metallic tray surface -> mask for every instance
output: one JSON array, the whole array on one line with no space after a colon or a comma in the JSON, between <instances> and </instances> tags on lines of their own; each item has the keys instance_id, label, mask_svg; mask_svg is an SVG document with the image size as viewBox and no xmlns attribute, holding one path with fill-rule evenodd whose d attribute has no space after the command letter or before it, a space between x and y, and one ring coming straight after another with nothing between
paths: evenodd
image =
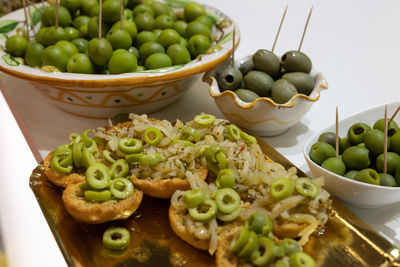
<instances>
[{"instance_id":1,"label":"metallic tray surface","mask_svg":"<svg viewBox=\"0 0 400 267\"><path fill-rule=\"evenodd\" d=\"M62 189L55 186L49 181L43 171L43 166L39 165L33 170L30 180L30 185L68 266L199 266L215 266L214 258L205 251L195 249L176 236L169 225L168 214L169 200L152 198L145 196L139 209L128 219L96 225L89 225L75 221L67 212L62 202ZM380 235L346 207L334 197L329 221L322 232L317 236L312 236L304 248L316 261L317 266L369 266L373 267L400 266L400 250ZM132 231L129 249L116 253L102 247L102 234L109 226L122 226ZM258 138L261 149L272 160L280 163L286 168L295 166L278 152L262 140ZM298 176L305 176L304 172L298 169Z\"/></svg>"}]
</instances>

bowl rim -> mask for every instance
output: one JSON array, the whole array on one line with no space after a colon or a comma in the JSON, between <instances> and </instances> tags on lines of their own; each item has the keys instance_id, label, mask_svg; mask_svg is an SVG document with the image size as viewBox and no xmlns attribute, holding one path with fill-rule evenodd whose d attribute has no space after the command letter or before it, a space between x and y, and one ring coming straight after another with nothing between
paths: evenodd
<instances>
[{"instance_id":1,"label":"bowl rim","mask_svg":"<svg viewBox=\"0 0 400 267\"><path fill-rule=\"evenodd\" d=\"M210 71L222 63L231 55L233 50L237 48L241 40L241 36L239 28L236 22L227 15L218 9L206 4L202 4L207 8L223 14L226 18L230 19L235 30L235 36L234 49L232 44L225 48L223 53L214 59L210 59L202 63L198 63L199 61L212 54L204 54L197 58L189 62L190 63L194 62L199 64L194 64L189 67L184 66L182 69L163 72L152 75L154 73L142 73L143 75L131 77L127 76L129 73L110 75L106 78L96 79L96 77L99 78L99 74L85 74L69 73L63 77L42 76L30 73L23 69L22 71L14 68L16 66L8 66L5 64L0 64L0 71L18 78L50 85L68 86L72 86L88 88L92 87L125 86L156 83L174 80L180 80L189 76L193 76L199 74ZM17 13L24 10L21 8L10 13L2 17L0 21L8 19ZM83 74L85 77L92 76L94 79L81 79ZM50 73L48 74L62 75L66 72L57 72L55 73ZM24 65L25 66L34 69L34 68ZM230 44L233 42L227 42Z\"/></svg>"},{"instance_id":2,"label":"bowl rim","mask_svg":"<svg viewBox=\"0 0 400 267\"><path fill-rule=\"evenodd\" d=\"M311 147L311 143L317 140L318 136L322 133L327 131L332 128L335 124L332 124L315 133L309 138L308 138L303 147L303 155L308 164L312 164L313 166L318 168L325 172L326 172L338 179L362 188L375 189L386 191L400 191L400 186L396 187L390 187L386 186L376 185L365 183L350 179L332 172L328 170L323 168L311 160L306 149ZM385 104L381 105L378 105L371 108L368 108L354 114L345 117L342 121L351 119L362 114L367 112L371 112L374 110L384 108ZM400 101L395 101L386 105L393 105L400 106ZM329 179L326 176L325 179Z\"/></svg>"},{"instance_id":3,"label":"bowl rim","mask_svg":"<svg viewBox=\"0 0 400 267\"><path fill-rule=\"evenodd\" d=\"M293 107L298 99L303 99L311 102L315 102L320 99L321 89L328 89L328 82L325 76L320 72L318 72L313 68L310 74L314 74L322 82L317 83L314 88L312 92L316 91L315 97L311 97L303 94L297 94L291 98L288 102L281 104L275 103L272 99L265 97L261 97L257 99L250 103L245 102L240 99L234 92L230 90L226 90L222 92L219 90L219 86L217 81L212 70L203 76L203 81L209 84L209 92L212 97L216 99L222 97L227 96L233 99L237 107L244 109L249 109L255 106L259 102L264 102L268 104L272 107L283 108L289 108ZM235 65L239 65L243 62L251 59L252 53L235 61ZM215 88L215 90L212 89Z\"/></svg>"}]
</instances>

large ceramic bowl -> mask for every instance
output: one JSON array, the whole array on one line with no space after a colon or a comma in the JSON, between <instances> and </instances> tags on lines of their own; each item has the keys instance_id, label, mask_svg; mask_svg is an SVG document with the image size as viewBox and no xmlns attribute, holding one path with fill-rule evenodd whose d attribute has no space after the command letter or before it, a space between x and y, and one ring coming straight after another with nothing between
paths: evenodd
<instances>
[{"instance_id":1,"label":"large ceramic bowl","mask_svg":"<svg viewBox=\"0 0 400 267\"><path fill-rule=\"evenodd\" d=\"M400 202L400 187L387 187L368 184L349 179L331 172L314 163L309 156L310 147L318 140L319 135L325 132L335 132L335 125L333 124L330 126L315 134L306 141L304 148L303 153L309 167L314 176L318 177L321 176L325 177L325 183L326 187L329 192L345 202L356 207L363 208L377 208L395 203ZM373 125L376 120L384 117L384 104L361 112L351 116L339 122L339 136L343 137L347 135L347 131L350 126L357 122L362 122ZM388 105L388 116L394 113L400 102L396 102ZM395 120L399 125L400 122L399 115Z\"/></svg>"},{"instance_id":2,"label":"large ceramic bowl","mask_svg":"<svg viewBox=\"0 0 400 267\"><path fill-rule=\"evenodd\" d=\"M238 26L222 12L204 4L207 14L213 18L219 27L214 26L213 33L214 41L212 46L207 53L185 65L180 65L162 69L115 75L89 75L54 72L47 72L21 64L3 50L0 51L0 70L19 79L23 79L28 81L58 107L67 112L81 116L99 118L106 118L122 112L149 113L159 110L171 104L183 95L203 73L211 70L226 60L232 52L232 44L233 28L236 28L235 41L235 47L239 43L240 35ZM23 27L24 11L21 9L0 18L0 46L5 47L6 36L13 36L17 28ZM31 7L30 11L37 22L36 29L40 24L40 12ZM168 1L175 4L173 8L179 10L190 1Z\"/></svg>"},{"instance_id":3,"label":"large ceramic bowl","mask_svg":"<svg viewBox=\"0 0 400 267\"><path fill-rule=\"evenodd\" d=\"M244 102L232 91L228 90L221 92L216 79L218 71L226 67L231 62L227 61L216 69L211 72L206 74L203 79L210 85L209 92L214 99L218 107L225 116L231 121L239 126L244 128L261 136L273 136L283 133L300 120L309 110L312 104L320 98L321 88L328 89L328 84L326 78L320 73L313 69L310 74L315 79L315 86L310 95L297 94L286 103L282 104L278 104L266 97L261 97L250 103ZM236 61L234 66L238 67L244 63L248 63L252 64L252 56L250 55Z\"/></svg>"}]
</instances>

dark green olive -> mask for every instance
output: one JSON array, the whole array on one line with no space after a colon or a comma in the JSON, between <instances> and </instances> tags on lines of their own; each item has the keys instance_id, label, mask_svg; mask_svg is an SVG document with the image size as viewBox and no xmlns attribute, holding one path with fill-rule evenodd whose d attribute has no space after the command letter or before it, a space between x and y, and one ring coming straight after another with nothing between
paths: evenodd
<instances>
[{"instance_id":1,"label":"dark green olive","mask_svg":"<svg viewBox=\"0 0 400 267\"><path fill-rule=\"evenodd\" d=\"M387 132L389 137L390 137L395 134L395 133L399 131L399 130L398 126L396 122L392 120L388 126L388 132ZM376 121L373 126L373 129L378 129L382 131L383 133L384 129L384 118L383 118Z\"/></svg>"},{"instance_id":2,"label":"dark green olive","mask_svg":"<svg viewBox=\"0 0 400 267\"><path fill-rule=\"evenodd\" d=\"M321 164L321 167L339 175L344 175L346 171L346 167L342 160L340 158L332 157L327 159Z\"/></svg>"},{"instance_id":3,"label":"dark green olive","mask_svg":"<svg viewBox=\"0 0 400 267\"><path fill-rule=\"evenodd\" d=\"M244 76L243 80L246 88L258 94L258 95L262 97L266 97L270 95L271 93L271 89L274 83L273 79L269 75L264 72L254 70L249 72Z\"/></svg>"},{"instance_id":4,"label":"dark green olive","mask_svg":"<svg viewBox=\"0 0 400 267\"><path fill-rule=\"evenodd\" d=\"M243 75L245 75L250 71L254 69L254 65L252 60L246 60L248 61L244 61L239 67L240 72L241 71Z\"/></svg>"},{"instance_id":5,"label":"dark green olive","mask_svg":"<svg viewBox=\"0 0 400 267\"><path fill-rule=\"evenodd\" d=\"M103 2L103 10L102 8L103 15L103 19L104 21L109 23L113 23L119 20L120 18L120 5L119 1L111 0L107 0Z\"/></svg>"},{"instance_id":6,"label":"dark green olive","mask_svg":"<svg viewBox=\"0 0 400 267\"><path fill-rule=\"evenodd\" d=\"M351 170L347 172L344 176L347 178L354 180L355 177L359 171L357 170Z\"/></svg>"},{"instance_id":7,"label":"dark green olive","mask_svg":"<svg viewBox=\"0 0 400 267\"><path fill-rule=\"evenodd\" d=\"M385 186L391 187L395 187L398 186L396 180L392 175L385 173L379 173L380 181L380 185Z\"/></svg>"},{"instance_id":8,"label":"dark green olive","mask_svg":"<svg viewBox=\"0 0 400 267\"><path fill-rule=\"evenodd\" d=\"M396 168L395 177L398 184L400 185L400 166L399 164Z\"/></svg>"},{"instance_id":9,"label":"dark green olive","mask_svg":"<svg viewBox=\"0 0 400 267\"><path fill-rule=\"evenodd\" d=\"M396 171L396 168L399 164L400 166L400 157L397 153L391 152L387 152L387 173L393 174L394 175ZM384 162L384 154L380 154L376 159L376 168L378 172L383 172Z\"/></svg>"},{"instance_id":10,"label":"dark green olive","mask_svg":"<svg viewBox=\"0 0 400 267\"><path fill-rule=\"evenodd\" d=\"M352 146L348 148L343 152L342 159L348 169L353 169L358 170L363 169L369 166L370 165L370 161L369 150L364 147Z\"/></svg>"},{"instance_id":11,"label":"dark green olive","mask_svg":"<svg viewBox=\"0 0 400 267\"><path fill-rule=\"evenodd\" d=\"M136 47L132 46L133 47L130 47L128 51L132 53L138 58L139 58L139 51Z\"/></svg>"},{"instance_id":12,"label":"dark green olive","mask_svg":"<svg viewBox=\"0 0 400 267\"><path fill-rule=\"evenodd\" d=\"M164 47L160 44L156 42L150 41L151 42L147 42L140 46L139 50L140 58L144 61L146 60L149 55L156 53L165 53L165 51Z\"/></svg>"},{"instance_id":13,"label":"dark green olive","mask_svg":"<svg viewBox=\"0 0 400 267\"><path fill-rule=\"evenodd\" d=\"M283 79L278 79L280 80L275 81L271 89L271 94L273 101L279 104L283 104L289 101L293 96L297 94L297 91L294 85L287 81Z\"/></svg>"},{"instance_id":14,"label":"dark green olive","mask_svg":"<svg viewBox=\"0 0 400 267\"><path fill-rule=\"evenodd\" d=\"M378 185L380 184L380 178L378 173L373 169L367 168L369 169L364 169L358 172L354 179L358 181L371 184Z\"/></svg>"},{"instance_id":15,"label":"dark green olive","mask_svg":"<svg viewBox=\"0 0 400 267\"><path fill-rule=\"evenodd\" d=\"M335 148L329 144L324 142L317 142L312 145L312 146L309 153L310 157L316 164L320 165L327 159L333 157L335 157L336 153Z\"/></svg>"},{"instance_id":16,"label":"dark green olive","mask_svg":"<svg viewBox=\"0 0 400 267\"><path fill-rule=\"evenodd\" d=\"M308 56L305 54L299 51L288 51L283 55L281 59L284 69L288 72L301 72L308 73L311 71L312 67L312 63Z\"/></svg>"},{"instance_id":17,"label":"dark green olive","mask_svg":"<svg viewBox=\"0 0 400 267\"><path fill-rule=\"evenodd\" d=\"M259 70L264 72L275 78L276 77L280 74L281 68L281 62L277 56L272 52L268 51L269 50L259 49L252 57L253 62L255 70Z\"/></svg>"},{"instance_id":18,"label":"dark green olive","mask_svg":"<svg viewBox=\"0 0 400 267\"><path fill-rule=\"evenodd\" d=\"M372 128L368 125L364 123L355 123L349 128L348 133L349 140L351 144L356 145L363 142L365 135L368 131L372 130Z\"/></svg>"},{"instance_id":19,"label":"dark green olive","mask_svg":"<svg viewBox=\"0 0 400 267\"><path fill-rule=\"evenodd\" d=\"M78 49L80 54L81 53L85 53L87 49L88 45L88 40L82 38L78 38L72 41L72 42Z\"/></svg>"},{"instance_id":20,"label":"dark green olive","mask_svg":"<svg viewBox=\"0 0 400 267\"><path fill-rule=\"evenodd\" d=\"M241 87L243 76L242 78L242 73L237 69L231 66L230 66L225 69L219 74L218 81L219 87L221 92L227 90L231 90L233 91Z\"/></svg>"},{"instance_id":21,"label":"dark green olive","mask_svg":"<svg viewBox=\"0 0 400 267\"><path fill-rule=\"evenodd\" d=\"M77 29L73 27L65 27L64 30L67 36L68 40L70 40L70 41L75 39L79 37L80 33L81 32Z\"/></svg>"},{"instance_id":22,"label":"dark green olive","mask_svg":"<svg viewBox=\"0 0 400 267\"><path fill-rule=\"evenodd\" d=\"M255 93L252 91L245 89L238 89L234 91L235 93L242 101L250 103L254 101L260 97L260 96Z\"/></svg>"},{"instance_id":23,"label":"dark green olive","mask_svg":"<svg viewBox=\"0 0 400 267\"><path fill-rule=\"evenodd\" d=\"M319 142L324 142L329 144L333 146L334 148L336 145L336 134L332 132L325 132L321 134L318 139Z\"/></svg>"},{"instance_id":24,"label":"dark green olive","mask_svg":"<svg viewBox=\"0 0 400 267\"><path fill-rule=\"evenodd\" d=\"M377 129L372 129L374 130L369 131L365 134L364 141L366 148L370 151L373 156L377 156L384 152L384 134L382 131ZM390 145L390 140L388 137L387 142L387 146L389 149Z\"/></svg>"},{"instance_id":25,"label":"dark green olive","mask_svg":"<svg viewBox=\"0 0 400 267\"><path fill-rule=\"evenodd\" d=\"M66 34L64 29L65 28L52 26L52 27L47 28L47 29L43 34L43 39L42 37L43 43L46 47L54 44L61 40L68 40L67 34Z\"/></svg>"},{"instance_id":26,"label":"dark green olive","mask_svg":"<svg viewBox=\"0 0 400 267\"><path fill-rule=\"evenodd\" d=\"M400 154L400 132L396 132L395 134L390 137L391 147L390 146L391 150L391 151L396 152L394 153Z\"/></svg>"},{"instance_id":27,"label":"dark green olive","mask_svg":"<svg viewBox=\"0 0 400 267\"><path fill-rule=\"evenodd\" d=\"M81 8L80 10L82 15L85 15L89 16L92 8L98 5L98 1L96 0L83 0L81 3Z\"/></svg>"},{"instance_id":28,"label":"dark green olive","mask_svg":"<svg viewBox=\"0 0 400 267\"><path fill-rule=\"evenodd\" d=\"M315 84L314 80L309 74L301 72L291 72L283 75L282 78L288 81L294 85L299 93L301 94L308 95L311 93L314 88Z\"/></svg>"},{"instance_id":29,"label":"dark green olive","mask_svg":"<svg viewBox=\"0 0 400 267\"><path fill-rule=\"evenodd\" d=\"M348 137L346 135L345 137L339 138L339 153L342 154L347 148L351 146L351 144Z\"/></svg>"}]
</instances>

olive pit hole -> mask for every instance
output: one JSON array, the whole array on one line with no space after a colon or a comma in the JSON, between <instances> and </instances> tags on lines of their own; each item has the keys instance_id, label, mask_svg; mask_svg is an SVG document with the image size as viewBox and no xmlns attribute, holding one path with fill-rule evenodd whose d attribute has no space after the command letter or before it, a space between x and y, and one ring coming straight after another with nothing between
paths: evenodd
<instances>
[{"instance_id":1,"label":"olive pit hole","mask_svg":"<svg viewBox=\"0 0 400 267\"><path fill-rule=\"evenodd\" d=\"M286 54L282 56L281 60L284 61L286 60Z\"/></svg>"},{"instance_id":2,"label":"olive pit hole","mask_svg":"<svg viewBox=\"0 0 400 267\"><path fill-rule=\"evenodd\" d=\"M363 133L364 132L364 128L360 127L355 127L354 129L354 133L357 135L359 135Z\"/></svg>"},{"instance_id":3,"label":"olive pit hole","mask_svg":"<svg viewBox=\"0 0 400 267\"><path fill-rule=\"evenodd\" d=\"M122 238L122 235L119 233L114 233L111 235L111 239L114 240L118 240Z\"/></svg>"},{"instance_id":4,"label":"olive pit hole","mask_svg":"<svg viewBox=\"0 0 400 267\"><path fill-rule=\"evenodd\" d=\"M225 79L228 83L232 83L234 80L234 79L233 75L227 75L226 77L225 75Z\"/></svg>"}]
</instances>

